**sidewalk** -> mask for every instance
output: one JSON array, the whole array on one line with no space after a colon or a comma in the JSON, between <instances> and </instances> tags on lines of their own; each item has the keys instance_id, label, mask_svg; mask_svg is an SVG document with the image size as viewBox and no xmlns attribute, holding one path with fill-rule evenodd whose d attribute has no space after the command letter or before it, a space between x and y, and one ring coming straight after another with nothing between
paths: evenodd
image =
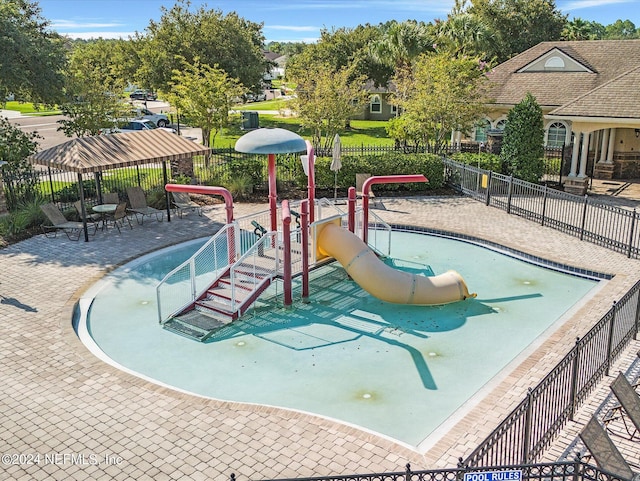
<instances>
[{"instance_id":1,"label":"sidewalk","mask_svg":"<svg viewBox=\"0 0 640 481\"><path fill-rule=\"evenodd\" d=\"M5 117L10 119L15 118L19 118L23 116L20 112L11 110L0 109L0 117Z\"/></svg>"}]
</instances>

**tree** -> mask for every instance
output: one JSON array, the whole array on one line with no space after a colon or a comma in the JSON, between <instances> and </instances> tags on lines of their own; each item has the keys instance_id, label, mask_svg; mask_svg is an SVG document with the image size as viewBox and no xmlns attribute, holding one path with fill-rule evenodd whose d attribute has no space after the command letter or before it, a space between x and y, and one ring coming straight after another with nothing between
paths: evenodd
<instances>
[{"instance_id":1,"label":"tree","mask_svg":"<svg viewBox=\"0 0 640 481\"><path fill-rule=\"evenodd\" d=\"M403 79L410 81L413 63L418 56L427 52L433 51L434 40L425 24L414 21L408 21L400 23L394 21L389 24L384 31L382 38L371 46L370 53L373 60L391 69L396 80Z\"/></svg>"},{"instance_id":2,"label":"tree","mask_svg":"<svg viewBox=\"0 0 640 481\"><path fill-rule=\"evenodd\" d=\"M130 107L122 101L120 94L127 83L127 73L130 43L122 40L98 40L76 44L67 69L66 98L60 109L66 117L60 121L60 130L70 137L78 137L98 135L104 129L112 128L118 120L129 116Z\"/></svg>"},{"instance_id":3,"label":"tree","mask_svg":"<svg viewBox=\"0 0 640 481\"><path fill-rule=\"evenodd\" d=\"M557 10L554 0L471 0L471 4L466 11L475 16L493 32L494 40L491 44L488 53L490 58L494 58L500 63L534 46L543 41L551 41L560 40L567 17Z\"/></svg>"},{"instance_id":4,"label":"tree","mask_svg":"<svg viewBox=\"0 0 640 481\"><path fill-rule=\"evenodd\" d=\"M436 54L422 55L415 62L412 78L396 78L395 82L399 91L406 92L406 97L395 95L393 100L402 112L404 125L409 126L415 134L413 139L416 144L431 145L435 152L441 152L452 132L456 130L464 131L470 129L485 112L488 101L485 91L486 81L482 61L465 57L453 58L446 52Z\"/></svg>"},{"instance_id":5,"label":"tree","mask_svg":"<svg viewBox=\"0 0 640 481\"><path fill-rule=\"evenodd\" d=\"M15 210L20 203L31 201L37 197L37 188L38 180L34 173L33 166L26 159L37 151L39 134L33 133L26 133L12 124L5 117L0 117L0 160L7 162L2 168L2 173L5 186L7 207L10 211Z\"/></svg>"},{"instance_id":6,"label":"tree","mask_svg":"<svg viewBox=\"0 0 640 481\"><path fill-rule=\"evenodd\" d=\"M488 54L494 36L492 31L488 27L479 17L466 13L458 13L449 15L446 21L437 22L435 26L436 47L438 51L448 51L454 56L463 56L483 58L488 60Z\"/></svg>"},{"instance_id":7,"label":"tree","mask_svg":"<svg viewBox=\"0 0 640 481\"><path fill-rule=\"evenodd\" d=\"M345 28L334 29L330 31L325 29L321 30L321 36L317 43L307 45L302 52L291 57L287 62L286 77L290 79L303 77L306 71L313 69L318 65L326 65L333 71L337 71L344 67L348 67L353 79L363 75L379 85L386 84L394 71L386 66L374 61L369 54L369 46L380 39L381 29L367 24L353 29Z\"/></svg>"},{"instance_id":8,"label":"tree","mask_svg":"<svg viewBox=\"0 0 640 481\"><path fill-rule=\"evenodd\" d=\"M224 16L221 11L209 10L202 6L195 12L190 11L190 2L186 0L180 0L169 10L162 8L163 13L159 22L151 21L146 30L146 35L137 35L136 42L141 62L137 77L143 87L169 92L174 71L182 68L183 61L192 64L197 58L200 65L208 65L224 71L232 78L236 78L251 91L261 84L263 75L267 70L267 62L262 52L264 41L262 33L262 25L242 19L234 11Z\"/></svg>"},{"instance_id":9,"label":"tree","mask_svg":"<svg viewBox=\"0 0 640 481\"><path fill-rule=\"evenodd\" d=\"M49 23L40 16L40 10L37 3L32 3L27 0L1 0L0 5L0 81L0 95L3 100L10 93L14 93L17 97L37 103L53 104L59 100L63 89L63 78L62 71L66 61L64 39L57 34L49 30Z\"/></svg>"},{"instance_id":10,"label":"tree","mask_svg":"<svg viewBox=\"0 0 640 481\"><path fill-rule=\"evenodd\" d=\"M177 69L172 72L171 88L165 96L187 119L191 124L202 129L203 144L208 147L212 145L218 132L228 125L228 113L232 103L232 99L241 95L245 88L238 80L230 77L228 73L218 67L202 63L197 58L192 64L183 59L183 65L181 69Z\"/></svg>"},{"instance_id":11,"label":"tree","mask_svg":"<svg viewBox=\"0 0 640 481\"><path fill-rule=\"evenodd\" d=\"M336 71L331 69L330 65L316 65L307 74L294 80L298 83L297 96L293 104L293 110L297 112L301 125L312 130L312 140L313 144L322 148L330 148L336 133L342 131L352 117L362 112L363 107L368 95L364 88L365 76L354 77L349 68L344 67Z\"/></svg>"},{"instance_id":12,"label":"tree","mask_svg":"<svg viewBox=\"0 0 640 481\"><path fill-rule=\"evenodd\" d=\"M544 172L544 130L542 109L532 94L528 93L524 99L512 109L508 113L500 155L501 162L509 174L526 181L537 183L541 178Z\"/></svg>"},{"instance_id":13,"label":"tree","mask_svg":"<svg viewBox=\"0 0 640 481\"><path fill-rule=\"evenodd\" d=\"M579 18L575 18L567 23L562 31L562 39L570 41L581 40L593 40L598 38L592 27L592 23Z\"/></svg>"},{"instance_id":14,"label":"tree","mask_svg":"<svg viewBox=\"0 0 640 481\"><path fill-rule=\"evenodd\" d=\"M607 26L605 31L606 39L631 39L640 38L640 32L637 31L634 23L629 20L624 21L619 19L612 24Z\"/></svg>"}]
</instances>

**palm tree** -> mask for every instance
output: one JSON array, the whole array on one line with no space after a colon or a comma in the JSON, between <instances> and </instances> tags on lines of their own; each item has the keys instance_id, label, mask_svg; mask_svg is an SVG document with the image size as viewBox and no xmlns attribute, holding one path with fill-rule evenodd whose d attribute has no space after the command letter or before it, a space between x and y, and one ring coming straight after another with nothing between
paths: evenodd
<instances>
[{"instance_id":1,"label":"palm tree","mask_svg":"<svg viewBox=\"0 0 640 481\"><path fill-rule=\"evenodd\" d=\"M464 56L484 58L487 50L486 48L493 39L493 35L490 29L483 23L481 19L474 15L466 13L450 14L446 21L437 22L435 30L438 50L449 50L454 57Z\"/></svg>"},{"instance_id":2,"label":"palm tree","mask_svg":"<svg viewBox=\"0 0 640 481\"><path fill-rule=\"evenodd\" d=\"M401 23L393 21L384 33L380 41L373 44L370 52L373 59L385 65L398 69L404 69L411 66L414 60L421 54L429 51L433 51L433 40L425 24L412 21L406 21Z\"/></svg>"},{"instance_id":3,"label":"palm tree","mask_svg":"<svg viewBox=\"0 0 640 481\"><path fill-rule=\"evenodd\" d=\"M568 21L562 31L562 40L588 40L593 38L593 36L590 22L585 21L580 18L575 18L574 20Z\"/></svg>"},{"instance_id":4,"label":"palm tree","mask_svg":"<svg viewBox=\"0 0 640 481\"><path fill-rule=\"evenodd\" d=\"M391 67L394 71L394 79L396 86L400 87L394 95L402 101L408 93L402 91L401 85L409 85L412 78L412 69L414 61L423 53L434 51L434 41L426 25L415 21L406 21L401 23L393 21L386 30L380 40L371 46L370 55L374 61L386 66Z\"/></svg>"}]
</instances>

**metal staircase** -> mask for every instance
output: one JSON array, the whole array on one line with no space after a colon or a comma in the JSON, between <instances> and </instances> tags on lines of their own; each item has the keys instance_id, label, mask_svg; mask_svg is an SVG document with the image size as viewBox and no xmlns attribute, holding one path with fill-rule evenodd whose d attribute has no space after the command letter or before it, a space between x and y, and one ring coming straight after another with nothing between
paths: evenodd
<instances>
[{"instance_id":1,"label":"metal staircase","mask_svg":"<svg viewBox=\"0 0 640 481\"><path fill-rule=\"evenodd\" d=\"M215 332L243 315L278 274L280 250L277 240L277 233L268 233L263 236L237 260L221 269L217 277L200 293L193 296L190 302L169 315L162 316L160 307L162 286L170 285L171 273L158 285L158 297L160 316L160 322L165 329L196 340L205 341ZM175 273L184 270L184 264L171 272ZM202 249L186 262L195 264L193 260ZM198 269L192 267L191 274ZM194 284L194 280L190 279L190 284Z\"/></svg>"}]
</instances>

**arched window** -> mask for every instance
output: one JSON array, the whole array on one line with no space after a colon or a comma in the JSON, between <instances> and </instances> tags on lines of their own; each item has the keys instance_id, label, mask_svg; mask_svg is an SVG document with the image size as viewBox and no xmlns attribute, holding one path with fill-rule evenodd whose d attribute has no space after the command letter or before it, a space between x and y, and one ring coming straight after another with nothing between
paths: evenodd
<instances>
[{"instance_id":1,"label":"arched window","mask_svg":"<svg viewBox=\"0 0 640 481\"><path fill-rule=\"evenodd\" d=\"M491 127L490 121L487 119L483 119L476 125L475 129L474 140L478 142L487 142L487 132Z\"/></svg>"},{"instance_id":2,"label":"arched window","mask_svg":"<svg viewBox=\"0 0 640 481\"><path fill-rule=\"evenodd\" d=\"M382 109L382 105L380 96L378 95L374 95L371 97L370 104L370 112L373 113L381 113Z\"/></svg>"},{"instance_id":3,"label":"arched window","mask_svg":"<svg viewBox=\"0 0 640 481\"><path fill-rule=\"evenodd\" d=\"M556 69L560 69L565 67L565 64L563 59L559 57L555 56L548 58L545 63L545 68Z\"/></svg>"},{"instance_id":4,"label":"arched window","mask_svg":"<svg viewBox=\"0 0 640 481\"><path fill-rule=\"evenodd\" d=\"M549 127L547 133L547 147L561 147L564 145L566 137L566 127L563 123L559 122L553 122Z\"/></svg>"},{"instance_id":5,"label":"arched window","mask_svg":"<svg viewBox=\"0 0 640 481\"><path fill-rule=\"evenodd\" d=\"M499 130L504 131L507 121L506 119L500 119L496 124L496 129Z\"/></svg>"}]
</instances>

